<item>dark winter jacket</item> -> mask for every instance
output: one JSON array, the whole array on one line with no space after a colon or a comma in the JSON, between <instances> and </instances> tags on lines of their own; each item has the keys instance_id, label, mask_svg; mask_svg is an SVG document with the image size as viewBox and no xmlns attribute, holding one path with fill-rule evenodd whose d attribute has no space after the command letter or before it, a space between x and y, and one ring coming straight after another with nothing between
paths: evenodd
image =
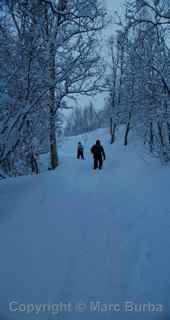
<instances>
[{"instance_id":1,"label":"dark winter jacket","mask_svg":"<svg viewBox=\"0 0 170 320\"><path fill-rule=\"evenodd\" d=\"M78 152L83 152L84 150L84 148L82 144L80 143L78 143Z\"/></svg>"},{"instance_id":2,"label":"dark winter jacket","mask_svg":"<svg viewBox=\"0 0 170 320\"><path fill-rule=\"evenodd\" d=\"M104 159L104 161L106 157L105 154L103 146L99 143L96 143L96 144L92 146L91 151L92 155L93 153L94 158L100 160L100 159Z\"/></svg>"}]
</instances>

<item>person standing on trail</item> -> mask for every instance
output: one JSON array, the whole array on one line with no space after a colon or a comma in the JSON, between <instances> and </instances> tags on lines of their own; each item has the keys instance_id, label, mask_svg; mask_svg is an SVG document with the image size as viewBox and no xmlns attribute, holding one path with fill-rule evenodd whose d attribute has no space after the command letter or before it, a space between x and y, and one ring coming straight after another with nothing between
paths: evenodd
<instances>
[{"instance_id":1,"label":"person standing on trail","mask_svg":"<svg viewBox=\"0 0 170 320\"><path fill-rule=\"evenodd\" d=\"M107 159L106 158L104 149L102 145L101 144L100 140L97 140L95 145L93 145L91 149L91 153L93 154L94 162L94 169L96 170L98 167L101 171L103 164L103 160Z\"/></svg>"},{"instance_id":2,"label":"person standing on trail","mask_svg":"<svg viewBox=\"0 0 170 320\"><path fill-rule=\"evenodd\" d=\"M77 159L81 159L79 158L84 159L84 148L81 142L79 142L77 148Z\"/></svg>"}]
</instances>

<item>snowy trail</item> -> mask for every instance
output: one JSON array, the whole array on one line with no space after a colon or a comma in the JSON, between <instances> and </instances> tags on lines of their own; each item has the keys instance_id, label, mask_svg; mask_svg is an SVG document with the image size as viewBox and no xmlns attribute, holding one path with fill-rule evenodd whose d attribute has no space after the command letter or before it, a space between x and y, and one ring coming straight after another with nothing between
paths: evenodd
<instances>
[{"instance_id":1,"label":"snowy trail","mask_svg":"<svg viewBox=\"0 0 170 320\"><path fill-rule=\"evenodd\" d=\"M170 265L170 216L169 193L170 188L169 169L161 168L159 164L153 161L153 165L147 164L141 159L133 147L129 147L128 151L119 144L112 146L108 145L107 136L103 140L106 150L107 159L101 172L91 170L91 159L89 153L85 161L78 161L73 158L75 147L79 137L68 139L64 145L62 152L64 158L58 171L45 173L38 177L26 177L4 181L0 185L0 250L1 254L0 271L0 309L3 315L2 319L27 319L28 315L23 312L10 312L8 305L10 301L28 304L42 304L64 302L70 301L74 304L80 302L86 303L100 301L107 304L112 303L122 303L121 312L89 312L88 308L82 312L64 312L54 316L44 313L38 314L41 319L50 319L56 317L60 319L142 319L170 319L165 313L133 312L124 312L124 301L132 301L140 304L150 302L157 304L164 304L168 313L170 289L169 269ZM100 132L83 137L86 149L88 149ZM28 318L33 319L39 317L32 312Z\"/></svg>"}]
</instances>

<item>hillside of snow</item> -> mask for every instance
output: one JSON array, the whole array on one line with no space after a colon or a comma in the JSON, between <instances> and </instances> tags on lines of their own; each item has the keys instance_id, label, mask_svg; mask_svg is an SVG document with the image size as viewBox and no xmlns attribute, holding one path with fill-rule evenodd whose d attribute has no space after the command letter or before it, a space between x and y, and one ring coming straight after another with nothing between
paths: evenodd
<instances>
[{"instance_id":1,"label":"hillside of snow","mask_svg":"<svg viewBox=\"0 0 170 320\"><path fill-rule=\"evenodd\" d=\"M170 189L170 168L161 167L159 161L145 157L135 141L126 148L122 145L121 136L114 145L109 145L109 136L107 130L101 129L81 136L66 138L60 150L60 167L55 171L46 172L41 175L7 179L0 182L0 320L24 319L67 319L71 320L82 319L90 320L103 319L124 319L156 319L164 320L170 319L170 203L169 199ZM93 171L90 148L97 138L101 139L106 152L106 159L103 170ZM75 159L78 140L83 142L85 149L85 161ZM143 303L147 306L142 309Z\"/></svg>"}]
</instances>

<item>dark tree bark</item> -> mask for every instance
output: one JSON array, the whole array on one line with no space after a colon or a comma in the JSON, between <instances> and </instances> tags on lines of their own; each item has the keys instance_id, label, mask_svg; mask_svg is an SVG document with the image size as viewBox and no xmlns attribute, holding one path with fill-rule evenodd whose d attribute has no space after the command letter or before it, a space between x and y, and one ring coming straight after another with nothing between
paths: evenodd
<instances>
[{"instance_id":1,"label":"dark tree bark","mask_svg":"<svg viewBox=\"0 0 170 320\"><path fill-rule=\"evenodd\" d=\"M126 127L124 141L124 145L127 146L128 144L128 137L130 130L131 115L131 112L129 112L129 119Z\"/></svg>"},{"instance_id":2,"label":"dark tree bark","mask_svg":"<svg viewBox=\"0 0 170 320\"><path fill-rule=\"evenodd\" d=\"M116 123L113 123L113 118L111 118L110 121L110 131L111 139L111 143L112 145L115 141L115 137L116 127Z\"/></svg>"},{"instance_id":3,"label":"dark tree bark","mask_svg":"<svg viewBox=\"0 0 170 320\"><path fill-rule=\"evenodd\" d=\"M170 123L168 122L167 121L167 125L168 135L168 140L170 146Z\"/></svg>"},{"instance_id":4,"label":"dark tree bark","mask_svg":"<svg viewBox=\"0 0 170 320\"><path fill-rule=\"evenodd\" d=\"M160 123L158 121L157 123L158 131L161 145L164 147L164 140L163 136L162 127Z\"/></svg>"},{"instance_id":5,"label":"dark tree bark","mask_svg":"<svg viewBox=\"0 0 170 320\"><path fill-rule=\"evenodd\" d=\"M35 156L32 152L31 159L31 163L32 173L38 174L39 173L38 164Z\"/></svg>"},{"instance_id":6,"label":"dark tree bark","mask_svg":"<svg viewBox=\"0 0 170 320\"><path fill-rule=\"evenodd\" d=\"M150 151L152 154L153 150L153 144L154 140L153 129L153 124L154 123L150 122L150 129L149 127L150 131L149 129L150 138L149 141Z\"/></svg>"}]
</instances>

